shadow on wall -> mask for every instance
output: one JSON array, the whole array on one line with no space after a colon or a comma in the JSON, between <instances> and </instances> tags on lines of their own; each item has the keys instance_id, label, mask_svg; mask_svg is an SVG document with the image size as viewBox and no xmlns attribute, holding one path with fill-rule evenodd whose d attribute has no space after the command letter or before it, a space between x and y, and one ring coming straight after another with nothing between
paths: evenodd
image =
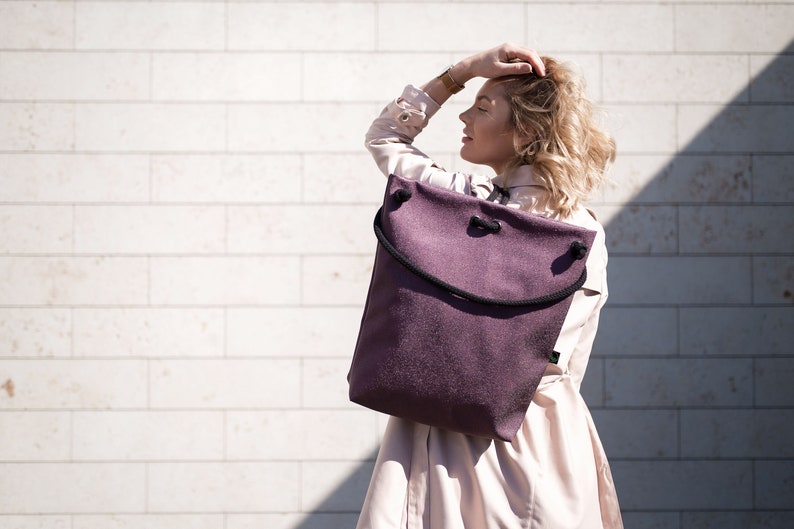
<instances>
[{"instance_id":1,"label":"shadow on wall","mask_svg":"<svg viewBox=\"0 0 794 529\"><path fill-rule=\"evenodd\" d=\"M377 455L377 449L370 454L367 461L358 466L341 484L316 507L312 513L307 514L305 518L295 529L353 529L356 525L358 517L370 479L372 473L374 461Z\"/></svg>"},{"instance_id":2,"label":"shadow on wall","mask_svg":"<svg viewBox=\"0 0 794 529\"><path fill-rule=\"evenodd\" d=\"M792 315L792 267L794 132L794 96L791 76L794 41L727 105L678 104L678 132L685 135L691 121L691 141L671 160L661 163L662 157L632 157L637 163L619 176L644 180L641 191L614 211L606 227L610 249L610 297L583 390L611 460L627 527L677 529L713 526L776 529L794 526L794 496L786 483L794 479L794 432L782 426L794 419L794 392L789 381L794 374ZM373 461L362 464L299 525L298 529L353 528L368 484ZM704 117L708 111L719 111L710 121Z\"/></svg>"},{"instance_id":3,"label":"shadow on wall","mask_svg":"<svg viewBox=\"0 0 794 529\"><path fill-rule=\"evenodd\" d=\"M611 461L627 527L675 529L714 527L780 529L794 527L794 495L789 484L794 477L794 393L790 382L794 373L794 305L794 265L791 242L794 231L794 96L794 40L727 105L677 104L677 132L688 142L648 180L641 190L614 214L606 227L611 256L609 269L611 293L594 349L595 378L585 379L585 393ZM633 168L640 173L648 157Z\"/></svg>"}]
</instances>

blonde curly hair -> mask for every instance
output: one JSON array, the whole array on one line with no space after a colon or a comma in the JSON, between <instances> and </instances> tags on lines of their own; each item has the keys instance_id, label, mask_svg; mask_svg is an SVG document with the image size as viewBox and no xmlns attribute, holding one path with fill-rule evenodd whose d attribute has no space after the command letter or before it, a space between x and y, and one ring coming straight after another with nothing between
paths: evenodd
<instances>
[{"instance_id":1,"label":"blonde curly hair","mask_svg":"<svg viewBox=\"0 0 794 529\"><path fill-rule=\"evenodd\" d=\"M586 97L584 81L573 69L550 57L542 57L547 75L542 77L532 74L500 78L500 84L504 83L505 95L511 106L516 156L512 166L531 165L535 176L550 193L548 205L562 216L566 216L606 180L608 170L615 158L616 146L614 139L603 129L597 119L595 105Z\"/></svg>"}]
</instances>

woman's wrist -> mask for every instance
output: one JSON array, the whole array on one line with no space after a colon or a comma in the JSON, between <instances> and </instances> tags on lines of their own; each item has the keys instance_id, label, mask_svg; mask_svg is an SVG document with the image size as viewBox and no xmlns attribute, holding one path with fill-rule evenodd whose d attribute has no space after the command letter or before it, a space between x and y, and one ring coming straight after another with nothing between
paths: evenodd
<instances>
[{"instance_id":1,"label":"woman's wrist","mask_svg":"<svg viewBox=\"0 0 794 529\"><path fill-rule=\"evenodd\" d=\"M451 66L446 70L423 85L421 89L440 105L447 101L452 95L458 92L464 87L465 83L474 77L471 73L468 61L464 60Z\"/></svg>"},{"instance_id":2,"label":"woman's wrist","mask_svg":"<svg viewBox=\"0 0 794 529\"><path fill-rule=\"evenodd\" d=\"M462 86L476 76L471 72L471 68L468 60L464 59L454 64L449 70L449 74L454 80L458 84Z\"/></svg>"}]
</instances>

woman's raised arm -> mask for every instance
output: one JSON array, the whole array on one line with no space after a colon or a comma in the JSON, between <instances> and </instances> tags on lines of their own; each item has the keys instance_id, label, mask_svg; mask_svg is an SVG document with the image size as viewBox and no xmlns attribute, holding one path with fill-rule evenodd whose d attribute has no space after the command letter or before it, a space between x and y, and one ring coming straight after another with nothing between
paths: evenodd
<instances>
[{"instance_id":1,"label":"woman's raised arm","mask_svg":"<svg viewBox=\"0 0 794 529\"><path fill-rule=\"evenodd\" d=\"M458 62L441 75L430 80L422 86L422 90L438 103L443 104L453 93L448 87L448 83L462 87L470 80L475 77L493 78L511 75L527 74L533 71L542 77L545 73L544 66L539 54L535 50L521 46L506 43L496 47L468 57ZM446 73L447 78L445 83L443 78Z\"/></svg>"}]
</instances>

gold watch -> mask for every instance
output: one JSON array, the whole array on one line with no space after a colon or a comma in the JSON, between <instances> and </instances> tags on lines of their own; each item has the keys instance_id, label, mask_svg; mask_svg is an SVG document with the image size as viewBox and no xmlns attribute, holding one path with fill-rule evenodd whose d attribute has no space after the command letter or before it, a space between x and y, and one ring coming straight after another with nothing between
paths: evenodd
<instances>
[{"instance_id":1,"label":"gold watch","mask_svg":"<svg viewBox=\"0 0 794 529\"><path fill-rule=\"evenodd\" d=\"M451 65L443 71L437 78L441 80L446 89L452 94L456 94L465 88L465 86L458 83L453 79L450 73L451 68L455 65Z\"/></svg>"}]
</instances>

